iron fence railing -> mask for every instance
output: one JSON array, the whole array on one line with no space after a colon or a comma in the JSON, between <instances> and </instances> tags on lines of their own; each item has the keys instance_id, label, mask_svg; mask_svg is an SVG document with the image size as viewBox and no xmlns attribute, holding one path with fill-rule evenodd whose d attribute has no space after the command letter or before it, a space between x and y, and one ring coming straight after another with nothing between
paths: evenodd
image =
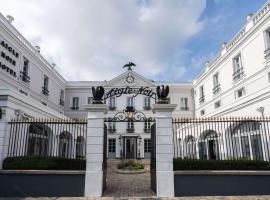
<instances>
[{"instance_id":1,"label":"iron fence railing","mask_svg":"<svg viewBox=\"0 0 270 200\"><path fill-rule=\"evenodd\" d=\"M10 122L10 133L8 149L8 157L27 156L60 157L73 159L78 158L85 159L86 147L87 125L86 120L75 121L71 120L53 119L32 119L28 120L14 119Z\"/></svg>"},{"instance_id":2,"label":"iron fence railing","mask_svg":"<svg viewBox=\"0 0 270 200\"><path fill-rule=\"evenodd\" d=\"M270 117L227 117L225 118L212 118L204 119L206 118L188 119L173 119L173 133L174 155L175 158L191 159L212 160L248 159L249 160L262 160L269 161L270 155Z\"/></svg>"}]
</instances>

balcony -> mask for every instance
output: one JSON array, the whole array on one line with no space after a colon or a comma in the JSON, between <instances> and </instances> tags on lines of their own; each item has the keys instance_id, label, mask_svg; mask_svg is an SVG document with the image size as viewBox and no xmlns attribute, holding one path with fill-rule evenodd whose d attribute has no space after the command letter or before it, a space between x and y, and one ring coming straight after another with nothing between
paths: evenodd
<instances>
[{"instance_id":1,"label":"balcony","mask_svg":"<svg viewBox=\"0 0 270 200\"><path fill-rule=\"evenodd\" d=\"M151 110L151 106L144 106L143 109L146 110Z\"/></svg>"},{"instance_id":2,"label":"balcony","mask_svg":"<svg viewBox=\"0 0 270 200\"><path fill-rule=\"evenodd\" d=\"M21 71L20 72L20 77L23 82L28 83L30 82L30 78L25 72Z\"/></svg>"},{"instance_id":3,"label":"balcony","mask_svg":"<svg viewBox=\"0 0 270 200\"><path fill-rule=\"evenodd\" d=\"M270 58L270 47L264 51L264 54L265 60L269 60Z\"/></svg>"},{"instance_id":4,"label":"balcony","mask_svg":"<svg viewBox=\"0 0 270 200\"><path fill-rule=\"evenodd\" d=\"M116 110L116 106L109 106L109 110Z\"/></svg>"},{"instance_id":5,"label":"balcony","mask_svg":"<svg viewBox=\"0 0 270 200\"><path fill-rule=\"evenodd\" d=\"M129 133L134 133L135 131L135 129L133 128L128 128L125 130Z\"/></svg>"},{"instance_id":6,"label":"balcony","mask_svg":"<svg viewBox=\"0 0 270 200\"><path fill-rule=\"evenodd\" d=\"M114 128L108 128L108 132L111 133L115 133L116 131L116 129Z\"/></svg>"},{"instance_id":7,"label":"balcony","mask_svg":"<svg viewBox=\"0 0 270 200\"><path fill-rule=\"evenodd\" d=\"M59 104L59 105L64 106L65 104L64 100L60 99Z\"/></svg>"},{"instance_id":8,"label":"balcony","mask_svg":"<svg viewBox=\"0 0 270 200\"><path fill-rule=\"evenodd\" d=\"M235 82L241 79L244 75L244 73L243 68L238 69L236 72L234 72L232 76L233 76L233 81Z\"/></svg>"},{"instance_id":9,"label":"balcony","mask_svg":"<svg viewBox=\"0 0 270 200\"><path fill-rule=\"evenodd\" d=\"M189 107L181 107L181 109L180 107L181 111L188 111L189 109Z\"/></svg>"},{"instance_id":10,"label":"balcony","mask_svg":"<svg viewBox=\"0 0 270 200\"><path fill-rule=\"evenodd\" d=\"M215 95L219 93L221 90L220 84L216 84L218 85L214 86L213 91L214 96Z\"/></svg>"},{"instance_id":11,"label":"balcony","mask_svg":"<svg viewBox=\"0 0 270 200\"><path fill-rule=\"evenodd\" d=\"M205 96L203 94L199 99L199 103L201 103L205 102Z\"/></svg>"},{"instance_id":12,"label":"balcony","mask_svg":"<svg viewBox=\"0 0 270 200\"><path fill-rule=\"evenodd\" d=\"M42 94L46 96L50 95L49 94L49 90L47 88L43 87L42 88Z\"/></svg>"},{"instance_id":13,"label":"balcony","mask_svg":"<svg viewBox=\"0 0 270 200\"><path fill-rule=\"evenodd\" d=\"M73 107L75 106L69 108L72 110L79 110L79 107Z\"/></svg>"},{"instance_id":14,"label":"balcony","mask_svg":"<svg viewBox=\"0 0 270 200\"><path fill-rule=\"evenodd\" d=\"M149 128L144 128L144 132L146 133L150 133L151 129Z\"/></svg>"}]
</instances>

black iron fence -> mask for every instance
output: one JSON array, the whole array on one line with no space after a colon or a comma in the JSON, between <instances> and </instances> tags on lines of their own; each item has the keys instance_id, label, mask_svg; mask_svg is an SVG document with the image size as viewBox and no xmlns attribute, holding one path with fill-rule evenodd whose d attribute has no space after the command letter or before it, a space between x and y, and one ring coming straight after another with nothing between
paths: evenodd
<instances>
[{"instance_id":1,"label":"black iron fence","mask_svg":"<svg viewBox=\"0 0 270 200\"><path fill-rule=\"evenodd\" d=\"M73 159L78 158L85 159L86 147L87 124L86 120L75 121L71 120L51 119L33 119L27 120L15 119L10 122L10 133L8 151L8 157L27 156L60 157Z\"/></svg>"},{"instance_id":2,"label":"black iron fence","mask_svg":"<svg viewBox=\"0 0 270 200\"><path fill-rule=\"evenodd\" d=\"M262 160L269 161L270 155L270 117L228 117L226 118L218 118L178 119L173 119L173 132L174 154L175 158L191 159L212 160L248 159L249 160Z\"/></svg>"}]
</instances>

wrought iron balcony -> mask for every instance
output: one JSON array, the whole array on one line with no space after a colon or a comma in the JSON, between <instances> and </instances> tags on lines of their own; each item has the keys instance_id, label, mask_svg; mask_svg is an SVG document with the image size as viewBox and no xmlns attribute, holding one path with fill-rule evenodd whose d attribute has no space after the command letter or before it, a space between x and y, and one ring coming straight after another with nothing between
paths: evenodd
<instances>
[{"instance_id":1,"label":"wrought iron balcony","mask_svg":"<svg viewBox=\"0 0 270 200\"><path fill-rule=\"evenodd\" d=\"M109 106L109 110L116 110L116 106Z\"/></svg>"},{"instance_id":2,"label":"wrought iron balcony","mask_svg":"<svg viewBox=\"0 0 270 200\"><path fill-rule=\"evenodd\" d=\"M66 105L65 104L64 100L60 99L59 102L60 105L62 106Z\"/></svg>"},{"instance_id":3,"label":"wrought iron balcony","mask_svg":"<svg viewBox=\"0 0 270 200\"><path fill-rule=\"evenodd\" d=\"M114 128L108 128L108 132L111 133L115 133L116 131L116 129Z\"/></svg>"},{"instance_id":4,"label":"wrought iron balcony","mask_svg":"<svg viewBox=\"0 0 270 200\"><path fill-rule=\"evenodd\" d=\"M20 72L20 77L23 82L28 83L30 82L30 78L25 72L21 71Z\"/></svg>"},{"instance_id":5,"label":"wrought iron balcony","mask_svg":"<svg viewBox=\"0 0 270 200\"><path fill-rule=\"evenodd\" d=\"M219 93L221 89L220 84L216 84L218 85L214 86L213 91L214 96L215 95Z\"/></svg>"},{"instance_id":6,"label":"wrought iron balcony","mask_svg":"<svg viewBox=\"0 0 270 200\"><path fill-rule=\"evenodd\" d=\"M144 132L146 133L150 133L151 129L149 128L144 128Z\"/></svg>"},{"instance_id":7,"label":"wrought iron balcony","mask_svg":"<svg viewBox=\"0 0 270 200\"><path fill-rule=\"evenodd\" d=\"M189 109L189 107L181 107L181 110L184 111L188 111Z\"/></svg>"},{"instance_id":8,"label":"wrought iron balcony","mask_svg":"<svg viewBox=\"0 0 270 200\"><path fill-rule=\"evenodd\" d=\"M43 87L42 88L42 94L45 94L43 95L48 96L49 94L49 90L47 88Z\"/></svg>"},{"instance_id":9,"label":"wrought iron balcony","mask_svg":"<svg viewBox=\"0 0 270 200\"><path fill-rule=\"evenodd\" d=\"M129 133L134 133L135 129L133 128L128 128L125 130Z\"/></svg>"},{"instance_id":10,"label":"wrought iron balcony","mask_svg":"<svg viewBox=\"0 0 270 200\"><path fill-rule=\"evenodd\" d=\"M233 81L236 81L240 79L244 76L244 73L243 68L242 68L238 69L238 70L234 72L232 76L233 76Z\"/></svg>"},{"instance_id":11,"label":"wrought iron balcony","mask_svg":"<svg viewBox=\"0 0 270 200\"><path fill-rule=\"evenodd\" d=\"M79 110L79 107L76 107L74 106L69 109L73 110Z\"/></svg>"},{"instance_id":12,"label":"wrought iron balcony","mask_svg":"<svg viewBox=\"0 0 270 200\"><path fill-rule=\"evenodd\" d=\"M144 106L143 109L146 110L151 110L151 106Z\"/></svg>"},{"instance_id":13,"label":"wrought iron balcony","mask_svg":"<svg viewBox=\"0 0 270 200\"><path fill-rule=\"evenodd\" d=\"M199 99L200 104L201 103L205 102L205 96L203 94Z\"/></svg>"}]
</instances>

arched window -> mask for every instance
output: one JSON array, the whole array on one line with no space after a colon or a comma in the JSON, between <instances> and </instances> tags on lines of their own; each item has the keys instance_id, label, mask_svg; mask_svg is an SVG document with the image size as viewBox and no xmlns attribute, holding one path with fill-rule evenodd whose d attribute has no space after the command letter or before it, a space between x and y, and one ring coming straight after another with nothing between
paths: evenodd
<instances>
[{"instance_id":1,"label":"arched window","mask_svg":"<svg viewBox=\"0 0 270 200\"><path fill-rule=\"evenodd\" d=\"M50 130L46 125L38 124L32 124L29 126L28 133L28 144L27 155L32 156L44 156L48 155L48 145Z\"/></svg>"},{"instance_id":2,"label":"arched window","mask_svg":"<svg viewBox=\"0 0 270 200\"><path fill-rule=\"evenodd\" d=\"M84 150L85 145L85 141L83 136L78 136L76 142L76 158L84 158L85 156L85 148Z\"/></svg>"},{"instance_id":3,"label":"arched window","mask_svg":"<svg viewBox=\"0 0 270 200\"><path fill-rule=\"evenodd\" d=\"M247 121L239 124L233 129L232 136L232 144L234 156L240 158L244 158L256 160L260 160L263 159L262 141L261 136L260 130L262 125L258 122L254 121Z\"/></svg>"},{"instance_id":4,"label":"arched window","mask_svg":"<svg viewBox=\"0 0 270 200\"><path fill-rule=\"evenodd\" d=\"M210 130L201 134L200 138L199 139L199 155L200 159L207 160L214 160L219 159L219 151L218 136L216 132L212 130Z\"/></svg>"},{"instance_id":5,"label":"arched window","mask_svg":"<svg viewBox=\"0 0 270 200\"><path fill-rule=\"evenodd\" d=\"M62 132L59 137L59 155L60 157L71 158L72 156L72 137L70 133L66 132Z\"/></svg>"},{"instance_id":6,"label":"arched window","mask_svg":"<svg viewBox=\"0 0 270 200\"><path fill-rule=\"evenodd\" d=\"M183 148L184 156L185 158L194 159L196 158L196 140L194 136L189 135L185 137L184 142L184 150Z\"/></svg>"}]
</instances>

